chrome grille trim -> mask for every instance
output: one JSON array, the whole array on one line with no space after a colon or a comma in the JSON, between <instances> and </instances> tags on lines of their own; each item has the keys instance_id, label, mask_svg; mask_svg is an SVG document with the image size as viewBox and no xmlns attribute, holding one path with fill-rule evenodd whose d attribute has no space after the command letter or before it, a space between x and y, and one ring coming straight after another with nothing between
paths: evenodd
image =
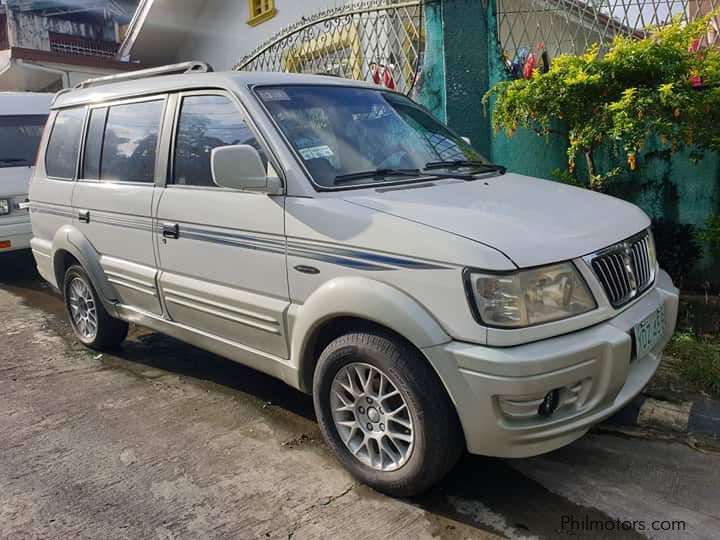
<instances>
[{"instance_id":1,"label":"chrome grille trim","mask_svg":"<svg viewBox=\"0 0 720 540\"><path fill-rule=\"evenodd\" d=\"M623 241L592 254L585 256L584 259L598 279L611 305L616 308L623 306L641 294L651 286L655 278L655 269L652 259L651 252L653 248L650 233L646 230Z\"/></svg>"}]
</instances>

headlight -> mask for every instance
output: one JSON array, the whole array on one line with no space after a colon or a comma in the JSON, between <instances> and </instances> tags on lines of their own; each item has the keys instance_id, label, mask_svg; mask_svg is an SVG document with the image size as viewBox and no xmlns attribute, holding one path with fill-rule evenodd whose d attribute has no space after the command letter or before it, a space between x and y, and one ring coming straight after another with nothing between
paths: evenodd
<instances>
[{"instance_id":1,"label":"headlight","mask_svg":"<svg viewBox=\"0 0 720 540\"><path fill-rule=\"evenodd\" d=\"M596 307L595 301L583 278L572 263L567 262L548 266L506 274L495 274L470 271L467 275L468 283L477 312L483 323L492 326L514 328L530 326L575 316L590 311Z\"/></svg>"},{"instance_id":2,"label":"headlight","mask_svg":"<svg viewBox=\"0 0 720 540\"><path fill-rule=\"evenodd\" d=\"M5 215L10 213L10 201L7 199L0 199L0 215Z\"/></svg>"}]
</instances>

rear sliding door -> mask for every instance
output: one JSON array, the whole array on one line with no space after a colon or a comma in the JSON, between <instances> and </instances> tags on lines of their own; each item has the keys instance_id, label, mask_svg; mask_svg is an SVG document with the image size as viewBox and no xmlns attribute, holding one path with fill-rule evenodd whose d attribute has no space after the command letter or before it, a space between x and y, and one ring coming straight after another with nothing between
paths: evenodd
<instances>
[{"instance_id":1,"label":"rear sliding door","mask_svg":"<svg viewBox=\"0 0 720 540\"><path fill-rule=\"evenodd\" d=\"M115 102L90 108L80 173L73 197L73 208L77 215L78 227L89 240L100 256L100 263L120 302L140 310L157 314L162 312L156 285L156 269L151 212L156 188L157 149L166 100L164 96L129 101Z\"/></svg>"}]
</instances>

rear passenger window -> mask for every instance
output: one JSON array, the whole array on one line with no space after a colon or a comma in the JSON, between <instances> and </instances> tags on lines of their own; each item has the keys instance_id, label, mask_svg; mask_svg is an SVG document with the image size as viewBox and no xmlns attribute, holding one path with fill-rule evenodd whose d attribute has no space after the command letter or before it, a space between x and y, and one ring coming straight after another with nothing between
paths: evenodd
<instances>
[{"instance_id":1,"label":"rear passenger window","mask_svg":"<svg viewBox=\"0 0 720 540\"><path fill-rule=\"evenodd\" d=\"M237 108L226 97L208 95L206 96L188 96L183 99L177 131L174 164L174 183L180 185L207 186L216 186L212 179L210 163L210 156L213 148L230 145L247 144L253 146L260 152L263 161L267 166L267 159L256 139Z\"/></svg>"},{"instance_id":2,"label":"rear passenger window","mask_svg":"<svg viewBox=\"0 0 720 540\"><path fill-rule=\"evenodd\" d=\"M45 161L47 176L65 179L74 179L80 140L85 114L85 108L62 109L56 116L46 151Z\"/></svg>"},{"instance_id":3,"label":"rear passenger window","mask_svg":"<svg viewBox=\"0 0 720 540\"><path fill-rule=\"evenodd\" d=\"M84 162L82 178L93 179L100 179L100 163L104 138L105 124L107 116L107 108L91 109L86 139L84 158Z\"/></svg>"},{"instance_id":4,"label":"rear passenger window","mask_svg":"<svg viewBox=\"0 0 720 540\"><path fill-rule=\"evenodd\" d=\"M154 179L157 143L164 104L164 100L160 100L111 106L108 110L101 152L99 178L103 180L152 183Z\"/></svg>"}]
</instances>

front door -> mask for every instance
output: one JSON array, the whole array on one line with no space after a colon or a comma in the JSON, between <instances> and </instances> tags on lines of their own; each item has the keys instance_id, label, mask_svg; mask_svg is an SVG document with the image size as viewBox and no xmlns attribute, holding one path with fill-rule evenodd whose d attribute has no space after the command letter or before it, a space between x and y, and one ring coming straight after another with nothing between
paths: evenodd
<instances>
[{"instance_id":1,"label":"front door","mask_svg":"<svg viewBox=\"0 0 720 540\"><path fill-rule=\"evenodd\" d=\"M89 115L81 171L73 196L73 206L77 216L78 228L89 240L100 256L100 263L120 302L146 312L158 314L162 312L156 285L156 270L151 213L155 188L157 147L166 98L162 96L126 102L120 102L92 108Z\"/></svg>"},{"instance_id":2,"label":"front door","mask_svg":"<svg viewBox=\"0 0 720 540\"><path fill-rule=\"evenodd\" d=\"M158 202L156 228L160 274L158 279L168 316L174 321L204 332L280 358L288 358L284 319L289 303L286 267L284 226L284 197L220 188L211 180L210 153L214 147L238 144L250 144L257 148L266 161L265 154L243 116L234 98L224 93L193 92L180 95L176 117L174 148L171 152L171 174Z\"/></svg>"}]
</instances>

